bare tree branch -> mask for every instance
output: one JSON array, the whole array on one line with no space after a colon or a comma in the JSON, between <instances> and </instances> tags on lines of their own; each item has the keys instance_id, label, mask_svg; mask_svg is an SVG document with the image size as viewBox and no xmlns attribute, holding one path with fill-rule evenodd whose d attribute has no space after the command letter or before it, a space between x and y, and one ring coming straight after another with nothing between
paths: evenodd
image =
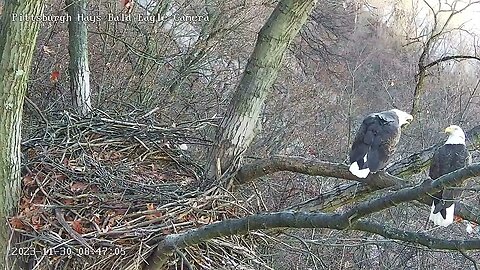
<instances>
[{"instance_id":1,"label":"bare tree branch","mask_svg":"<svg viewBox=\"0 0 480 270\"><path fill-rule=\"evenodd\" d=\"M406 184L404 180L388 174L380 173L370 175L364 179L360 179L356 177L348 171L348 166L344 164L333 163L324 161L309 159L301 157L275 156L270 158L258 160L252 163L244 165L237 173L237 184L243 184L258 178L275 172L284 171L296 172L309 175L332 177L358 181L366 184L372 187L379 187L381 188L394 185L399 186Z\"/></svg>"},{"instance_id":2,"label":"bare tree branch","mask_svg":"<svg viewBox=\"0 0 480 270\"><path fill-rule=\"evenodd\" d=\"M428 180L417 186L404 188L398 191L373 200L361 203L342 214L311 213L299 212L281 212L252 215L239 219L229 219L182 233L167 235L155 250L149 260L149 265L146 269L161 269L173 250L201 243L216 237L244 234L252 230L280 228L327 228L341 230L345 229L366 231L390 238L418 244L433 248L452 250L475 250L480 249L480 240L445 240L427 236L421 233L408 232L401 230L366 221L358 220L369 215L403 203L418 199L427 194L434 193L444 188L463 181L469 178L480 175L480 162L469 166L443 176L435 180Z\"/></svg>"},{"instance_id":3,"label":"bare tree branch","mask_svg":"<svg viewBox=\"0 0 480 270\"><path fill-rule=\"evenodd\" d=\"M470 240L448 240L432 237L422 233L410 232L393 228L380 224L363 220L351 225L344 215L317 213L291 212L277 212L279 213L258 214L239 219L232 219L212 224L193 230L188 231L184 233L167 235L148 260L149 265L144 269L161 269L174 250L179 249L198 244L216 237L222 237L234 235L245 234L250 231L255 230L279 228L325 228L341 230L346 229L364 231L380 235L386 238L400 240L406 242L418 244L434 249L451 250L476 250L480 249L480 239Z\"/></svg>"},{"instance_id":4,"label":"bare tree branch","mask_svg":"<svg viewBox=\"0 0 480 270\"><path fill-rule=\"evenodd\" d=\"M353 226L354 229L380 235L386 238L391 239L399 240L405 242L413 243L422 245L432 249L449 250L476 250L480 249L480 239L470 240L449 240L432 237L420 232L412 232L389 227L376 223L364 221L360 221Z\"/></svg>"},{"instance_id":5,"label":"bare tree branch","mask_svg":"<svg viewBox=\"0 0 480 270\"><path fill-rule=\"evenodd\" d=\"M361 203L345 213L348 217L350 221L353 221L370 214L376 212L383 210L396 205L402 203L418 199L422 197L426 194L431 194L439 191L447 187L460 183L469 178L480 175L480 163L476 163L466 167L445 175L433 181L434 180L429 179L414 187L407 187L393 193L371 201Z\"/></svg>"},{"instance_id":6,"label":"bare tree branch","mask_svg":"<svg viewBox=\"0 0 480 270\"><path fill-rule=\"evenodd\" d=\"M480 57L475 56L461 55L454 55L450 56L447 56L443 57L423 66L424 69L427 69L434 66L439 64L440 63L445 62L451 60L457 60L468 59L472 59L480 61Z\"/></svg>"},{"instance_id":7,"label":"bare tree branch","mask_svg":"<svg viewBox=\"0 0 480 270\"><path fill-rule=\"evenodd\" d=\"M460 249L459 252L466 258L472 262L475 270L478 270L478 268L476 260L470 256L464 251Z\"/></svg>"},{"instance_id":8,"label":"bare tree branch","mask_svg":"<svg viewBox=\"0 0 480 270\"><path fill-rule=\"evenodd\" d=\"M305 202L291 207L292 210L313 211L323 210L322 211L332 210L347 203L355 201L362 198L371 191L389 187L404 187L409 184L402 179L383 172L368 176L366 179L358 179L349 172L347 165L308 159L300 157L294 157L276 156L271 158L259 160L250 164L244 165L239 171L237 175L237 183L241 184L269 174L281 171L288 171L319 176L339 178L361 182L363 184L350 184L335 188L331 191L320 195ZM436 146L433 146L411 156L401 163L405 167L399 166L392 166L397 173L404 171L408 168L409 161L414 163L419 161L423 168L427 166ZM458 203L456 210L456 214L466 219L480 223L480 210L474 207ZM423 203L430 204L431 202L427 195L418 199ZM466 134L471 135L475 132L470 132ZM470 130L476 132L476 128Z\"/></svg>"},{"instance_id":9,"label":"bare tree branch","mask_svg":"<svg viewBox=\"0 0 480 270\"><path fill-rule=\"evenodd\" d=\"M421 96L424 91L424 84L427 73L426 72L428 68L436 65L442 62L455 59L473 59L480 60L477 56L451 56L443 57L428 64L425 63L429 56L433 45L439 38L441 36L448 32L445 30L455 15L456 15L464 11L471 6L480 2L478 1L468 2L466 5L458 10L456 8L457 1L454 2L452 6L450 6L450 10L442 10L439 5L437 12L426 0L422 1L428 6L433 15L433 26L423 47L423 49L418 60L418 72L415 76L416 83L413 98L412 107L410 113L415 116L421 111L420 104ZM441 12L448 12L450 13L444 23L440 27L438 17Z\"/></svg>"},{"instance_id":10,"label":"bare tree branch","mask_svg":"<svg viewBox=\"0 0 480 270\"><path fill-rule=\"evenodd\" d=\"M227 220L208 225L197 229L178 234L173 234L166 236L148 260L149 264L145 269L161 269L168 258L172 254L175 249L179 249L198 244L217 237L221 237L244 234L254 230L280 228L325 228L341 230L346 229L364 231L380 235L390 239L394 239L426 246L433 249L452 250L476 250L480 249L480 239L472 240L448 240L436 238L420 233L411 232L389 227L376 223L362 220L354 224L350 223L347 215L316 213L292 212L280 212L276 213L271 213L252 215L244 218Z\"/></svg>"}]
</instances>

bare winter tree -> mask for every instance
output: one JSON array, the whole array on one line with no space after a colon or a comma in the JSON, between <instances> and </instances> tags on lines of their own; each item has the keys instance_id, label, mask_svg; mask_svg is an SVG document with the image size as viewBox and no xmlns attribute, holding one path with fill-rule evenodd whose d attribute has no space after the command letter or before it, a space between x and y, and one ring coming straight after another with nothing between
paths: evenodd
<instances>
[{"instance_id":1,"label":"bare winter tree","mask_svg":"<svg viewBox=\"0 0 480 270\"><path fill-rule=\"evenodd\" d=\"M288 46L297 34L313 9L317 1L312 0L298 1L280 1L268 20L258 34L257 43L244 72L243 76L235 92L226 114L221 123L216 139L216 144L212 152L208 167L208 177L212 179L219 178L228 172L229 168L237 168L242 156L254 139L261 111L269 90L276 78L282 63L284 54Z\"/></svg>"},{"instance_id":2,"label":"bare winter tree","mask_svg":"<svg viewBox=\"0 0 480 270\"><path fill-rule=\"evenodd\" d=\"M428 70L440 64L448 61L469 59L480 60L480 58L476 55L460 55L456 54L446 55L444 54L440 57L435 57L436 52L435 48L445 35L453 31L462 31L462 27L451 29L452 21L460 15L463 12L469 8L480 3L479 1L468 1L466 4L461 1L453 1L451 4L438 2L438 7L432 6L428 1L424 0L425 5L427 5L433 19L433 24L426 34L413 38L413 43L418 42L423 42L423 44L418 61L418 72L415 77L415 87L411 113L413 115L419 113L421 109L421 98L425 90L425 83Z\"/></svg>"},{"instance_id":3,"label":"bare winter tree","mask_svg":"<svg viewBox=\"0 0 480 270\"><path fill-rule=\"evenodd\" d=\"M32 57L40 24L38 20L28 20L21 22L18 16L40 16L43 8L41 0L26 0L24 1L8 1L3 8L0 24L0 118L0 146L1 150L0 161L0 269L16 269L16 263L8 264L7 257L8 248L11 237L10 228L6 217L11 215L17 206L20 194L20 156L21 130L23 106Z\"/></svg>"},{"instance_id":4,"label":"bare winter tree","mask_svg":"<svg viewBox=\"0 0 480 270\"><path fill-rule=\"evenodd\" d=\"M88 56L88 48L87 23L85 19L87 15L87 0L82 0L78 1L74 0L66 0L67 11L71 19L68 24L69 34L69 44L68 48L70 59L69 67L70 87L72 95L73 106L80 115L87 115L92 109L91 103L90 74Z\"/></svg>"}]
</instances>

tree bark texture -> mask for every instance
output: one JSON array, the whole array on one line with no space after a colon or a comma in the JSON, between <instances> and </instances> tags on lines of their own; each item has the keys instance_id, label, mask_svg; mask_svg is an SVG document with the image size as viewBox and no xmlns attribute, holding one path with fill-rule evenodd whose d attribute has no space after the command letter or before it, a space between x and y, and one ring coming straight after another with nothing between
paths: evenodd
<instances>
[{"instance_id":1,"label":"tree bark texture","mask_svg":"<svg viewBox=\"0 0 480 270\"><path fill-rule=\"evenodd\" d=\"M255 48L248 62L242 78L234 94L226 113L220 125L216 139L217 143L214 147L208 167L208 178L217 179L229 169L234 171L240 162L243 154L247 149L254 138L261 111L268 92L276 79L279 70L281 66L284 54L288 46L297 34L316 4L317 0L281 0L259 33Z\"/></svg>"},{"instance_id":2,"label":"tree bark texture","mask_svg":"<svg viewBox=\"0 0 480 270\"><path fill-rule=\"evenodd\" d=\"M0 139L0 269L14 269L18 266L7 264L8 247L11 233L7 217L13 214L19 200L21 183L20 174L21 152L20 154L21 132L22 114L24 98L33 54L40 22L39 20L20 20L19 16L41 16L43 8L41 0L23 0L21 1L7 1L3 9L0 24Z\"/></svg>"},{"instance_id":3,"label":"tree bark texture","mask_svg":"<svg viewBox=\"0 0 480 270\"><path fill-rule=\"evenodd\" d=\"M92 110L91 101L90 78L90 74L88 58L88 42L86 21L82 19L87 16L87 0L66 0L67 11L71 18L68 24L69 34L69 46L68 46L70 62L69 66L70 88L72 96L73 105L78 114L85 116Z\"/></svg>"}]
</instances>

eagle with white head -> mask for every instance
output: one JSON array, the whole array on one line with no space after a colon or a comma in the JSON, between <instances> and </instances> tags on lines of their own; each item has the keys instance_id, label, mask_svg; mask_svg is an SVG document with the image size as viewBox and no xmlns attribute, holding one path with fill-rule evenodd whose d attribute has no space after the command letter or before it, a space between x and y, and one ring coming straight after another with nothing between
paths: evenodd
<instances>
[{"instance_id":1,"label":"eagle with white head","mask_svg":"<svg viewBox=\"0 0 480 270\"><path fill-rule=\"evenodd\" d=\"M444 130L449 136L445 143L435 151L431 161L429 172L429 176L433 180L464 167L471 163L471 157L465 144L465 135L462 129L456 125L451 125ZM432 204L429 219L436 225L446 227L454 222L454 210L455 206L454 199L460 195L461 191L447 188L432 196Z\"/></svg>"},{"instance_id":2,"label":"eagle with white head","mask_svg":"<svg viewBox=\"0 0 480 270\"><path fill-rule=\"evenodd\" d=\"M397 109L369 114L363 121L357 133L350 152L350 165L349 169L351 173L360 178L366 178L370 173L374 173L384 168L395 149L401 135L401 127L409 123L413 120L413 116L403 111Z\"/></svg>"}]
</instances>

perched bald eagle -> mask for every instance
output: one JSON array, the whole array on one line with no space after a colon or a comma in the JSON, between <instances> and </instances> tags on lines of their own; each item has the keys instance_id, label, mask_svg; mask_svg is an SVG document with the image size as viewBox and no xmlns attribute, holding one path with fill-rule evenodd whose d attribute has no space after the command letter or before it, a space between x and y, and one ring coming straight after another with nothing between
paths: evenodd
<instances>
[{"instance_id":1,"label":"perched bald eagle","mask_svg":"<svg viewBox=\"0 0 480 270\"><path fill-rule=\"evenodd\" d=\"M444 130L449 136L445 144L436 150L432 159L429 171L429 175L431 179L436 179L444 175L464 167L470 163L470 156L465 144L465 135L463 131L459 126L451 125ZM445 189L432 196L433 200L429 220L433 221L435 225L446 227L454 222L454 198L460 195L461 191L450 189Z\"/></svg>"},{"instance_id":2,"label":"perched bald eagle","mask_svg":"<svg viewBox=\"0 0 480 270\"><path fill-rule=\"evenodd\" d=\"M367 116L363 121L357 133L350 152L350 165L349 169L351 173L360 178L366 178L370 172L374 173L382 169L387 165L387 161L393 153L401 135L401 127L405 124L409 123L413 119L412 115L397 109L377 113L373 113Z\"/></svg>"}]
</instances>

